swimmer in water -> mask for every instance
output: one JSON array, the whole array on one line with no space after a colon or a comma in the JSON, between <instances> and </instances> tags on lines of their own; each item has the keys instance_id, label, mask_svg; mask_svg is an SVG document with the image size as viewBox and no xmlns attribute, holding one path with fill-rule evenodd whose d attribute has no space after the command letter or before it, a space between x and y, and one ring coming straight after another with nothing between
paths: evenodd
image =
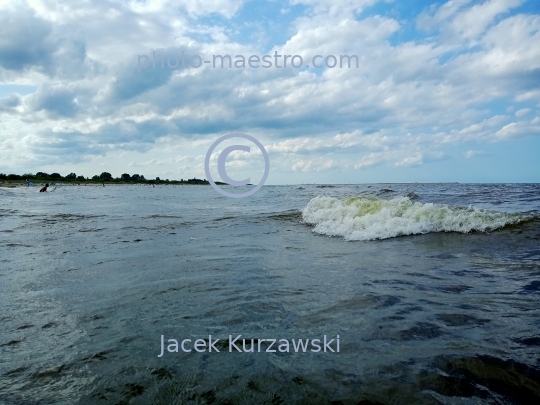
<instances>
[{"instance_id":1,"label":"swimmer in water","mask_svg":"<svg viewBox=\"0 0 540 405\"><path fill-rule=\"evenodd\" d=\"M39 190L39 192L47 192L47 187L48 189L49 185L47 182L46 185Z\"/></svg>"}]
</instances>

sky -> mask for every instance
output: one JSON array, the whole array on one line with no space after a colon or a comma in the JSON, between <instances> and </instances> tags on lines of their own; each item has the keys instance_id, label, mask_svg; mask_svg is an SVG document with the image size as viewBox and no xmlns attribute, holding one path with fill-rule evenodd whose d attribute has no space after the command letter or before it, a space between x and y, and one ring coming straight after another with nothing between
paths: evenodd
<instances>
[{"instance_id":1,"label":"sky","mask_svg":"<svg viewBox=\"0 0 540 405\"><path fill-rule=\"evenodd\" d=\"M540 182L540 4L538 0L435 1L345 0L67 0L0 0L0 173L72 172L89 177L106 171L117 177L124 173L172 179L205 178L204 157L212 143L229 132L252 135L264 145L271 162L267 184L411 182ZM214 181L219 153L226 145L245 144L252 152L234 151L225 163L231 178L258 180L264 170L262 153L246 140L229 140L218 146L210 158ZM290 54L288 67L283 67L283 58L269 67L247 63L248 58ZM233 62L244 59L247 66L230 67L196 62L214 60L215 55L230 55ZM357 63L338 65L343 55L356 56ZM183 68L176 58L187 54ZM294 54L297 67L289 65Z\"/></svg>"}]
</instances>

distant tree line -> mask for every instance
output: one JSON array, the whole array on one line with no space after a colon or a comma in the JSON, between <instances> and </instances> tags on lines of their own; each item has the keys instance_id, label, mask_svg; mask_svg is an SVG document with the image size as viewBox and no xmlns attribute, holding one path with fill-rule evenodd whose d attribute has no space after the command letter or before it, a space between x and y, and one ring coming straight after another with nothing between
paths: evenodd
<instances>
[{"instance_id":1,"label":"distant tree line","mask_svg":"<svg viewBox=\"0 0 540 405\"><path fill-rule=\"evenodd\" d=\"M131 175L126 172L119 177L115 178L108 172L103 172L99 175L95 175L90 178L72 172L65 176L58 173L52 173L38 172L36 173L26 173L22 175L0 173L0 180L9 181L24 181L28 180L34 182L60 182L65 181L73 183L83 183L87 182L92 183L126 183L149 184L210 184L207 180L196 179L196 178L185 180L171 180L167 179L163 180L158 177L154 179L146 179L144 175L135 174ZM226 183L215 182L218 184L224 184Z\"/></svg>"}]
</instances>

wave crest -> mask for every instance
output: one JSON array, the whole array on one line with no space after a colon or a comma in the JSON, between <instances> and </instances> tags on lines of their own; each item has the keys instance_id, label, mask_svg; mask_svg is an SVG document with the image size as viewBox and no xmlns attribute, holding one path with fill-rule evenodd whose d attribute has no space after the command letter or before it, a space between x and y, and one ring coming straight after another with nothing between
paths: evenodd
<instances>
[{"instance_id":1,"label":"wave crest","mask_svg":"<svg viewBox=\"0 0 540 405\"><path fill-rule=\"evenodd\" d=\"M329 236L340 236L347 240L366 240L385 239L404 235L423 234L434 232L455 232L468 233L474 231L487 232L531 219L522 214L506 213L474 208L465 208L440 204L413 202L409 197L399 197L389 200L385 200L374 197L356 197L343 200L331 197L315 197L307 205L302 212L303 222L314 226L314 232Z\"/></svg>"}]
</instances>

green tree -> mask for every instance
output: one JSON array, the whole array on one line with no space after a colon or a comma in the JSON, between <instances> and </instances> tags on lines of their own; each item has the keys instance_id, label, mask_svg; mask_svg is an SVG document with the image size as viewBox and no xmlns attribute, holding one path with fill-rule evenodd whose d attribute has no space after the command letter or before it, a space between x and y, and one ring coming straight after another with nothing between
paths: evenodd
<instances>
[{"instance_id":1,"label":"green tree","mask_svg":"<svg viewBox=\"0 0 540 405\"><path fill-rule=\"evenodd\" d=\"M110 180L112 179L112 175L110 173L106 172L102 172L100 176L99 177L103 180Z\"/></svg>"}]
</instances>

